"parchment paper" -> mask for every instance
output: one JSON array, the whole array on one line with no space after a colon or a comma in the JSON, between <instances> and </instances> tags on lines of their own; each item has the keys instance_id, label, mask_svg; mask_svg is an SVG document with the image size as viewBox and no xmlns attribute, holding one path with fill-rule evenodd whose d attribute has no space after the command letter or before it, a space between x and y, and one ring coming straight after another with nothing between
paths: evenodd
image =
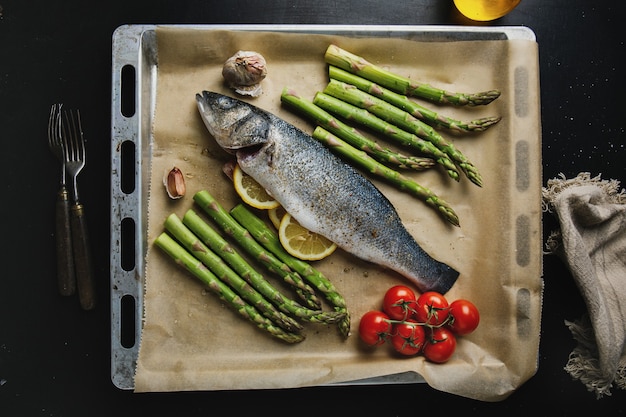
<instances>
[{"instance_id":1,"label":"parchment paper","mask_svg":"<svg viewBox=\"0 0 626 417\"><path fill-rule=\"evenodd\" d=\"M157 29L158 71L148 220L144 323L135 379L135 391L225 390L287 388L343 382L410 371L419 373L433 388L480 400L497 401L505 398L537 371L542 286L541 275L541 161L537 43L528 41L419 42L386 38L354 38L320 35L167 28ZM191 207L202 214L191 198L196 191L206 189L228 210L239 201L221 167L228 158L205 129L196 107L195 94L206 89L234 95L222 82L221 64L239 49L262 52L268 63L268 75L263 84L264 95L249 102L272 112L310 133L315 126L280 104L280 91L288 85L310 100L329 81L323 55L331 42L385 67L447 90L469 92L500 89L503 95L490 105L471 108L440 107L424 103L451 117L467 121L490 115L503 115L501 123L480 134L458 134L442 131L482 172L484 185L481 189L463 177L456 183L439 168L409 175L447 201L459 215L461 227L450 226L422 202L379 181L373 180L394 204L410 232L428 253L462 272L447 298L468 298L481 310L481 326L472 334L460 338L455 356L446 364L431 364L422 357L400 358L387 346L369 350L360 343L357 332L359 319L367 310L379 308L386 288L408 280L340 251L313 265L329 277L346 299L352 316L352 335L345 341L334 326L305 324L306 341L292 346L272 338L237 315L151 243L163 230L163 221L172 211L182 216ZM163 173L176 165L186 174L187 196L174 202L167 198L162 182Z\"/></svg>"}]
</instances>

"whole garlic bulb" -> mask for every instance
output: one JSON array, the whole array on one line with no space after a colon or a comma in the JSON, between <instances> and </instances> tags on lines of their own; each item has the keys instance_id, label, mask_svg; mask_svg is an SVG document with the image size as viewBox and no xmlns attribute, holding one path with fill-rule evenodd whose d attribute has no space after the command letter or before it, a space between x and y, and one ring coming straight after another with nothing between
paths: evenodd
<instances>
[{"instance_id":1,"label":"whole garlic bulb","mask_svg":"<svg viewBox=\"0 0 626 417\"><path fill-rule=\"evenodd\" d=\"M260 95L262 91L260 83L267 76L266 61L262 55L254 51L238 51L223 64L222 75L230 87L234 89L238 94L249 95L256 97Z\"/></svg>"}]
</instances>

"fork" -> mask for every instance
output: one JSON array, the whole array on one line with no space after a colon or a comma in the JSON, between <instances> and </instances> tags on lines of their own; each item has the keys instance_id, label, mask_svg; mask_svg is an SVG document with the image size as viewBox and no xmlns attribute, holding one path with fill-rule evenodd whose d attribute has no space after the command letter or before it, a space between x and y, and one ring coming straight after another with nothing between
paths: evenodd
<instances>
[{"instance_id":1,"label":"fork","mask_svg":"<svg viewBox=\"0 0 626 417\"><path fill-rule=\"evenodd\" d=\"M84 207L79 198L77 182L77 177L85 165L85 145L79 111L63 111L62 122L61 126L65 165L67 173L71 178L72 184L72 204L70 212L72 236L72 241L78 294L81 307L85 310L94 309L96 300L94 272L92 261Z\"/></svg>"},{"instance_id":2,"label":"fork","mask_svg":"<svg viewBox=\"0 0 626 417\"><path fill-rule=\"evenodd\" d=\"M56 208L56 231L57 273L58 289L60 294L64 296L69 296L74 294L76 289L74 261L73 257L71 239L70 216L70 205L69 194L66 182L66 169L65 165L63 144L61 140L61 104L55 104L51 107L48 125L48 144L52 152L62 164L60 187L57 193Z\"/></svg>"}]
</instances>

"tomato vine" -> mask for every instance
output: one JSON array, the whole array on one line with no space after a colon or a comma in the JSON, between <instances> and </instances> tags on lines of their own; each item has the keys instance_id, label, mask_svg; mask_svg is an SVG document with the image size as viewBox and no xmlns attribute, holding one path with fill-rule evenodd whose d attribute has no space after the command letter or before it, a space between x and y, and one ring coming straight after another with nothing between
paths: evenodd
<instances>
[{"instance_id":1,"label":"tomato vine","mask_svg":"<svg viewBox=\"0 0 626 417\"><path fill-rule=\"evenodd\" d=\"M448 362L457 347L457 337L472 333L478 326L480 319L478 308L468 299L458 299L449 303L445 295L432 291L424 292L418 296L410 287L397 285L388 289L384 295L381 309L368 311L363 315L359 324L359 334L362 341L369 346L379 346L388 342L397 353L407 356L423 355L430 362L441 363Z\"/></svg>"}]
</instances>

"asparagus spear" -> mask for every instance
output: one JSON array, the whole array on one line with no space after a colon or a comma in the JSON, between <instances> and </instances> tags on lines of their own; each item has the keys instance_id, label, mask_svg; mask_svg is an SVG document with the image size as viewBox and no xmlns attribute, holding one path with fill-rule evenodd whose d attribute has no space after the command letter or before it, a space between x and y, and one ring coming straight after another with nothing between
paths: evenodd
<instances>
[{"instance_id":1,"label":"asparagus spear","mask_svg":"<svg viewBox=\"0 0 626 417\"><path fill-rule=\"evenodd\" d=\"M457 169L453 162L447 154L428 141L387 122L366 110L321 92L317 92L314 98L313 104L331 113L353 121L372 129L405 146L412 147L423 153L427 152L431 156L440 164L445 167L450 177L458 181L459 177Z\"/></svg>"},{"instance_id":2,"label":"asparagus spear","mask_svg":"<svg viewBox=\"0 0 626 417\"><path fill-rule=\"evenodd\" d=\"M313 137L323 143L333 151L349 159L357 165L373 174L385 179L400 189L406 191L420 199L432 207L449 222L456 226L460 225L458 217L452 208L442 199L427 188L422 186L410 179L371 158L366 154L351 146L333 134L318 126L313 133Z\"/></svg>"},{"instance_id":3,"label":"asparagus spear","mask_svg":"<svg viewBox=\"0 0 626 417\"><path fill-rule=\"evenodd\" d=\"M329 68L329 78L353 85L359 89L383 100L409 113L413 116L430 124L447 128L454 131L467 132L481 132L500 121L501 117L490 116L470 121L460 121L445 116L423 106L410 99L405 95L399 94L383 87L362 77L336 67L331 65Z\"/></svg>"},{"instance_id":4,"label":"asparagus spear","mask_svg":"<svg viewBox=\"0 0 626 417\"><path fill-rule=\"evenodd\" d=\"M400 167L410 167L414 169L421 170L427 167L425 164L432 167L432 159L428 158L423 160L412 157L406 157L403 155L381 147L373 141L360 134L354 129L339 120L318 106L300 97L291 89L285 88L281 95L281 101L289 105L311 119L318 125L328 130L347 141L353 146L366 152L379 161L385 163L394 164ZM458 170L449 158L429 142L421 140L422 152L428 154L434 154L438 157L437 162L445 167L449 176L458 181Z\"/></svg>"},{"instance_id":5,"label":"asparagus spear","mask_svg":"<svg viewBox=\"0 0 626 417\"><path fill-rule=\"evenodd\" d=\"M329 302L333 305L336 311L344 314L344 319L339 322L340 331L346 338L349 334L350 328L350 319L345 300L332 283L319 271L306 262L294 257L285 251L277 234L268 227L265 222L249 210L242 203L232 208L230 213L241 225L245 227L258 242L306 279L311 284L324 295Z\"/></svg>"},{"instance_id":6,"label":"asparagus spear","mask_svg":"<svg viewBox=\"0 0 626 417\"><path fill-rule=\"evenodd\" d=\"M289 332L275 325L252 306L247 303L229 287L222 282L198 260L195 258L170 236L165 233L161 233L153 242L179 264L207 285L209 289L213 292L221 299L225 301L241 315L253 323L258 327L268 332L273 336L278 338L288 343L297 343L303 341L304 337L302 334Z\"/></svg>"},{"instance_id":7,"label":"asparagus spear","mask_svg":"<svg viewBox=\"0 0 626 417\"><path fill-rule=\"evenodd\" d=\"M343 315L336 312L324 312L320 310L311 310L288 298L273 286L244 259L222 236L202 219L196 212L190 209L184 215L182 221L200 240L214 251L245 280L282 311L308 322L329 324L334 323L342 319Z\"/></svg>"},{"instance_id":8,"label":"asparagus spear","mask_svg":"<svg viewBox=\"0 0 626 417\"><path fill-rule=\"evenodd\" d=\"M164 224L165 229L176 239L193 255L215 274L220 280L233 289L246 301L257 308L260 312L279 326L288 331L293 332L302 331L302 326L297 321L280 311L252 286L241 277L232 269L214 252L198 239L198 237L182 223L181 219L175 214L170 214L167 218Z\"/></svg>"},{"instance_id":9,"label":"asparagus spear","mask_svg":"<svg viewBox=\"0 0 626 417\"><path fill-rule=\"evenodd\" d=\"M438 104L467 105L471 106L488 104L500 96L500 91L496 90L467 94L468 93L449 92L426 84L418 83L411 79L386 70L370 62L335 45L330 45L325 54L325 61L329 64L353 73L401 94L425 99Z\"/></svg>"},{"instance_id":10,"label":"asparagus spear","mask_svg":"<svg viewBox=\"0 0 626 417\"><path fill-rule=\"evenodd\" d=\"M208 191L203 190L196 193L193 198L196 203L204 210L226 234L233 236L242 247L245 250L259 261L269 270L279 275L287 283L292 286L301 299L309 308L318 309L321 307L321 303L314 290L303 280L301 276L292 270L285 264L266 250L252 238L249 232L233 219L229 214Z\"/></svg>"},{"instance_id":11,"label":"asparagus spear","mask_svg":"<svg viewBox=\"0 0 626 417\"><path fill-rule=\"evenodd\" d=\"M482 179L476 167L451 143L447 141L432 127L403 110L387 102L361 90L352 85L335 80L331 80L323 92L337 99L363 109L389 123L432 143L457 164L471 181L480 186L482 185ZM330 111L341 111L348 114L357 114L353 108L343 110L343 104L335 100L326 100L325 105L314 100L315 103ZM364 122L370 119L364 117Z\"/></svg>"}]
</instances>

